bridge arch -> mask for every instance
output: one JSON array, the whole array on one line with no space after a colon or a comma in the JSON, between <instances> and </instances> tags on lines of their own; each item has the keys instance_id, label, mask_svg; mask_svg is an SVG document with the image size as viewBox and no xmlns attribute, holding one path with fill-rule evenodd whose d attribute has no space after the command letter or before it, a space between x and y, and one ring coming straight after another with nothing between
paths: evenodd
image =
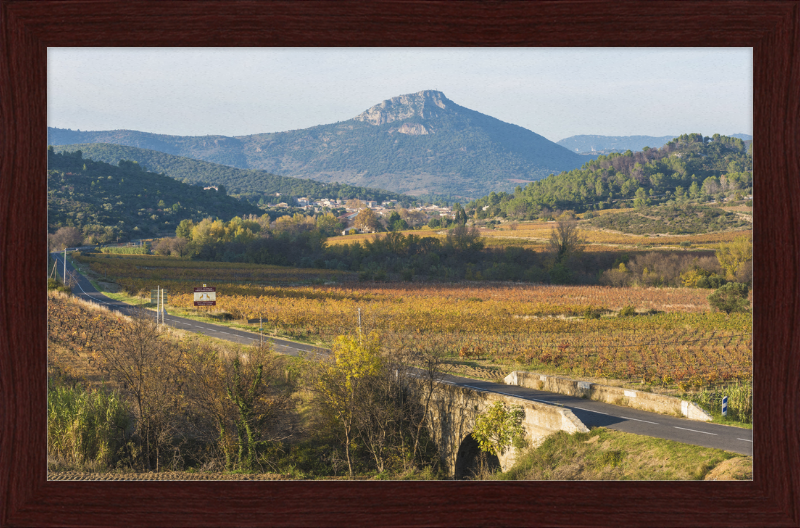
<instances>
[{"instance_id":1,"label":"bridge arch","mask_svg":"<svg viewBox=\"0 0 800 528\"><path fill-rule=\"evenodd\" d=\"M475 426L475 420L482 412L496 401L501 401L506 404L523 406L525 413L522 423L528 445L533 446L539 445L548 435L561 430L571 433L590 431L570 410L536 401L521 399L513 396L483 391L472 387L442 384L430 396L429 418L427 424L429 430L438 447L440 457L450 475L457 479L469 478L481 464L480 449L471 434ZM505 470L512 466L518 454L516 448L510 447L498 457L483 459L485 464L495 464ZM417 395L424 398L424 392L420 391Z\"/></svg>"},{"instance_id":2,"label":"bridge arch","mask_svg":"<svg viewBox=\"0 0 800 528\"><path fill-rule=\"evenodd\" d=\"M473 476L480 473L484 468L493 471L500 468L501 464L499 458L495 455L481 450L478 443L470 433L465 436L460 443L456 456L454 476L455 480L471 480Z\"/></svg>"}]
</instances>

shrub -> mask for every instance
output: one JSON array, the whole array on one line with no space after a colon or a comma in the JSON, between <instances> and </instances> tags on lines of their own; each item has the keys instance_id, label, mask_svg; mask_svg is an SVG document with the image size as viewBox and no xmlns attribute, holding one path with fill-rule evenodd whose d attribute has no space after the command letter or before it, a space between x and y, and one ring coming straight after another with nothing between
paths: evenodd
<instances>
[{"instance_id":1,"label":"shrub","mask_svg":"<svg viewBox=\"0 0 800 528\"><path fill-rule=\"evenodd\" d=\"M82 388L56 388L48 391L48 455L52 458L73 467L90 469L110 467L114 464L119 448L125 444L126 432L130 425L130 415L118 393L101 391L87 392Z\"/></svg>"},{"instance_id":2,"label":"shrub","mask_svg":"<svg viewBox=\"0 0 800 528\"><path fill-rule=\"evenodd\" d=\"M142 246L116 246L104 247L100 249L101 252L107 254L150 254L150 248L149 244L146 244Z\"/></svg>"},{"instance_id":3,"label":"shrub","mask_svg":"<svg viewBox=\"0 0 800 528\"><path fill-rule=\"evenodd\" d=\"M619 310L618 317L627 317L636 315L636 311L634 306L631 305L623 307L620 311Z\"/></svg>"},{"instance_id":4,"label":"shrub","mask_svg":"<svg viewBox=\"0 0 800 528\"><path fill-rule=\"evenodd\" d=\"M63 292L71 295L71 288L65 285L60 281L56 279L52 278L48 278L47 287L48 290L54 290Z\"/></svg>"},{"instance_id":5,"label":"shrub","mask_svg":"<svg viewBox=\"0 0 800 528\"><path fill-rule=\"evenodd\" d=\"M602 309L593 308L591 307L587 307L584 313L584 317L587 319L600 319L603 311Z\"/></svg>"},{"instance_id":6,"label":"shrub","mask_svg":"<svg viewBox=\"0 0 800 528\"><path fill-rule=\"evenodd\" d=\"M478 443L481 450L496 455L502 454L510 445L520 449L525 446L525 434L522 424L525 412L521 406L513 405L508 409L503 402L497 401L476 418L474 430L472 436Z\"/></svg>"},{"instance_id":7,"label":"shrub","mask_svg":"<svg viewBox=\"0 0 800 528\"><path fill-rule=\"evenodd\" d=\"M727 314L747 311L749 304L747 297L749 290L746 284L732 282L724 285L711 294L708 299L712 307L717 310Z\"/></svg>"}]
</instances>

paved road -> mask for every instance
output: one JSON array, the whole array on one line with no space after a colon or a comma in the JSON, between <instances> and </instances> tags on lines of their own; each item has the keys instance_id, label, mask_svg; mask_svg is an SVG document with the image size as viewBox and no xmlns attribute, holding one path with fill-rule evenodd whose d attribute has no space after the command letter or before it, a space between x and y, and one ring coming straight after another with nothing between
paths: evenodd
<instances>
[{"instance_id":1,"label":"paved road","mask_svg":"<svg viewBox=\"0 0 800 528\"><path fill-rule=\"evenodd\" d=\"M753 452L753 430L688 420L544 391L448 375L443 382L489 392L493 392L568 408L588 427L599 426L630 433L667 439L689 444L717 448L752 456ZM173 316L166 315L166 323L173 327L243 344L257 343L260 339L258 334ZM78 273L78 284L72 291L78 297L104 305L113 310L131 314L135 307L109 298L98 292L84 276ZM269 338L277 352L292 355L303 353L329 354L329 350L280 339ZM59 262L58 269L60 275L63 269L63 253L52 255ZM68 261L67 272L75 271Z\"/></svg>"}]
</instances>

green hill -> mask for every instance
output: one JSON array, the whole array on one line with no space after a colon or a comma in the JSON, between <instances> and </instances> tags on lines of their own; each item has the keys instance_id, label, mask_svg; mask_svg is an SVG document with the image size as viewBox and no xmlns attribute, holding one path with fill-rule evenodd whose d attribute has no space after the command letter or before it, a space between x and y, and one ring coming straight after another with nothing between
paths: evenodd
<instances>
[{"instance_id":1,"label":"green hill","mask_svg":"<svg viewBox=\"0 0 800 528\"><path fill-rule=\"evenodd\" d=\"M603 209L622 205L632 206L636 197L640 197L640 205L647 205L647 201L686 200L706 200L752 193L753 163L743 140L716 134L712 137L704 137L698 133L678 136L659 149L649 149L639 152L612 153L587 162L579 169L561 173L516 189L513 194L503 193L492 193L468 204L465 208L480 219L497 215L522 218L535 218L544 210L574 210L578 212Z\"/></svg>"},{"instance_id":2,"label":"green hill","mask_svg":"<svg viewBox=\"0 0 800 528\"><path fill-rule=\"evenodd\" d=\"M81 150L84 157L116 165L121 160L135 161L146 170L162 173L185 183L202 183L206 185L224 185L230 193L249 195L253 197L273 197L273 202L285 201L287 196L298 197L346 199L411 201L410 197L392 192L334 183L328 184L310 180L279 176L264 171L239 169L232 167L165 153L155 150L104 143L87 143L85 144L63 145L53 147L56 152ZM276 192L281 197L275 197Z\"/></svg>"},{"instance_id":3,"label":"green hill","mask_svg":"<svg viewBox=\"0 0 800 528\"><path fill-rule=\"evenodd\" d=\"M257 207L214 190L205 190L201 187L185 184L166 176L145 171L134 161L121 161L118 166L83 158L81 151L70 153L57 153L48 148L48 228L51 232L65 226L76 227L82 230L85 236L95 235L96 240L102 243L116 241L118 236L121 241L164 233L173 233L181 219L198 221L210 216L228 220L233 217L253 214L261 216L264 212Z\"/></svg>"},{"instance_id":4,"label":"green hill","mask_svg":"<svg viewBox=\"0 0 800 528\"><path fill-rule=\"evenodd\" d=\"M108 143L143 148L240 168L261 170L280 175L312 179L327 183L338 182L414 195L430 194L475 197L483 195L486 189L510 191L521 181L535 181L550 174L579 167L586 159L531 131L457 105L438 91L424 91L389 99L346 121L299 130L234 137L214 136L193 137L160 135L127 130L84 132L49 128L47 144Z\"/></svg>"}]
</instances>

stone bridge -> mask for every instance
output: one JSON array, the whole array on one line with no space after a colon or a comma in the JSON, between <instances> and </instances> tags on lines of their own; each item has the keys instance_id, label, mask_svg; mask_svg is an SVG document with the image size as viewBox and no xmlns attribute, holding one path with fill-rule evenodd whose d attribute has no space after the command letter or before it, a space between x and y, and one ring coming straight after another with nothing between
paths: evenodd
<instances>
[{"instance_id":1,"label":"stone bridge","mask_svg":"<svg viewBox=\"0 0 800 528\"><path fill-rule=\"evenodd\" d=\"M539 446L546 437L558 431L565 431L569 433L590 431L570 410L556 406L490 392L444 383L440 383L434 392L429 409L429 430L438 447L440 456L451 475L458 479L468 478L480 465L481 453L477 441L471 436L477 416L497 401L501 401L508 405L520 405L525 413L522 424L528 445ZM517 449L512 446L497 457L492 455L483 459L489 466L506 470L514 464L517 456Z\"/></svg>"}]
</instances>

